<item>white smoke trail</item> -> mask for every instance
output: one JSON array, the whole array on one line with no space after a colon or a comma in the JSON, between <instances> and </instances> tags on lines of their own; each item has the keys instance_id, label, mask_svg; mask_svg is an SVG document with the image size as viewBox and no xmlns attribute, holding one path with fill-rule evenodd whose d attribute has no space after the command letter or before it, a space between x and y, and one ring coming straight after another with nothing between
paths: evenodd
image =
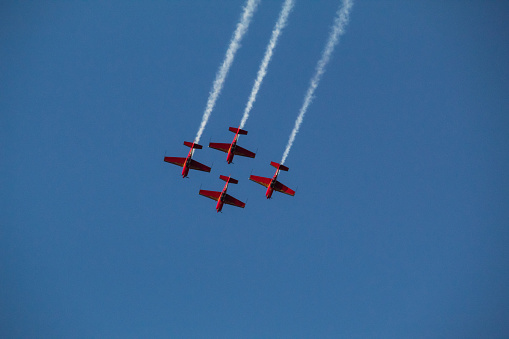
<instances>
[{"instance_id":1,"label":"white smoke trail","mask_svg":"<svg viewBox=\"0 0 509 339\"><path fill-rule=\"evenodd\" d=\"M338 42L340 36L344 34L345 25L348 23L350 10L353 4L353 0L343 0L342 6L340 8L337 13L332 30L325 48L322 54L322 56L317 65L315 73L311 81L302 106L300 110L281 161L283 165L288 155L298 132L304 116L313 98L314 91L317 87L328 63L335 46Z\"/></svg>"},{"instance_id":2,"label":"white smoke trail","mask_svg":"<svg viewBox=\"0 0 509 339\"><path fill-rule=\"evenodd\" d=\"M201 137L215 104L216 101L222 89L224 82L237 51L240 46L240 43L249 26L252 17L260 0L248 0L246 4L240 21L237 25L236 31L235 31L229 46L224 60L216 75L216 77L211 90L199 129L195 138L195 142L198 143Z\"/></svg>"},{"instance_id":3,"label":"white smoke trail","mask_svg":"<svg viewBox=\"0 0 509 339\"><path fill-rule=\"evenodd\" d=\"M243 128L249 116L251 110L262 82L267 72L267 68L270 61L279 36L281 32L286 25L286 22L290 12L292 10L294 2L293 0L286 0L284 3L277 22L272 32L272 35L261 64L247 104L245 108L244 112L239 128Z\"/></svg>"}]
</instances>

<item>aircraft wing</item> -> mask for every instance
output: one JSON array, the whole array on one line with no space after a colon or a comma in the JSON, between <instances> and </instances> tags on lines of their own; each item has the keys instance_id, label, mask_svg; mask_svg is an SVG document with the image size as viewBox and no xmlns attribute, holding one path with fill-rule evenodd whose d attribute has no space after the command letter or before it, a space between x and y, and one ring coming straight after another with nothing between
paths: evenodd
<instances>
[{"instance_id":1,"label":"aircraft wing","mask_svg":"<svg viewBox=\"0 0 509 339\"><path fill-rule=\"evenodd\" d=\"M221 194L221 192L215 191L201 190L200 189L199 194L214 200L216 201L220 198Z\"/></svg>"},{"instance_id":2,"label":"aircraft wing","mask_svg":"<svg viewBox=\"0 0 509 339\"><path fill-rule=\"evenodd\" d=\"M224 143L209 143L209 147L212 148L219 150L226 153L228 152L231 145L232 144Z\"/></svg>"},{"instance_id":3,"label":"aircraft wing","mask_svg":"<svg viewBox=\"0 0 509 339\"><path fill-rule=\"evenodd\" d=\"M189 167L190 169L203 171L208 172L212 171L211 170L211 168L192 159L191 160Z\"/></svg>"},{"instance_id":4,"label":"aircraft wing","mask_svg":"<svg viewBox=\"0 0 509 339\"><path fill-rule=\"evenodd\" d=\"M266 187L270 186L271 178L262 177L258 176L250 175L249 179L253 181Z\"/></svg>"},{"instance_id":5,"label":"aircraft wing","mask_svg":"<svg viewBox=\"0 0 509 339\"><path fill-rule=\"evenodd\" d=\"M238 145L235 149L234 155L238 155L252 158L256 158L255 157L256 154L250 151L239 146Z\"/></svg>"},{"instance_id":6,"label":"aircraft wing","mask_svg":"<svg viewBox=\"0 0 509 339\"><path fill-rule=\"evenodd\" d=\"M187 158L175 157L164 157L164 161L170 163L177 165L181 167L183 167L185 163L186 159Z\"/></svg>"},{"instance_id":7,"label":"aircraft wing","mask_svg":"<svg viewBox=\"0 0 509 339\"><path fill-rule=\"evenodd\" d=\"M246 204L237 199L227 194L225 196L224 203L242 208L244 208Z\"/></svg>"},{"instance_id":8,"label":"aircraft wing","mask_svg":"<svg viewBox=\"0 0 509 339\"><path fill-rule=\"evenodd\" d=\"M293 196L295 195L295 191L294 191L281 183L278 181L275 182L274 190L278 191L279 192L287 194Z\"/></svg>"}]
</instances>

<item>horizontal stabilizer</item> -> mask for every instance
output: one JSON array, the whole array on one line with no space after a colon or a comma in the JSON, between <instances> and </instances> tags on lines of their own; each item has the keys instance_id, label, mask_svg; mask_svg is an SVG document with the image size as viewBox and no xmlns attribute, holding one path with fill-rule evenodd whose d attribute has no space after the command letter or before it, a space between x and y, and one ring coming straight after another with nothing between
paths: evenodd
<instances>
[{"instance_id":1,"label":"horizontal stabilizer","mask_svg":"<svg viewBox=\"0 0 509 339\"><path fill-rule=\"evenodd\" d=\"M238 180L234 179L233 178L222 175L220 175L220 179L226 182L234 184L238 184Z\"/></svg>"},{"instance_id":2,"label":"horizontal stabilizer","mask_svg":"<svg viewBox=\"0 0 509 339\"><path fill-rule=\"evenodd\" d=\"M191 148L198 149L202 149L202 146L198 144L185 141L184 140L184 145L189 147Z\"/></svg>"},{"instance_id":3,"label":"horizontal stabilizer","mask_svg":"<svg viewBox=\"0 0 509 339\"><path fill-rule=\"evenodd\" d=\"M229 131L243 135L247 135L248 132L244 130L238 128L230 127L229 126Z\"/></svg>"},{"instance_id":4,"label":"horizontal stabilizer","mask_svg":"<svg viewBox=\"0 0 509 339\"><path fill-rule=\"evenodd\" d=\"M284 171L288 171L289 169L288 167L274 162L272 162L269 164L277 169Z\"/></svg>"}]
</instances>

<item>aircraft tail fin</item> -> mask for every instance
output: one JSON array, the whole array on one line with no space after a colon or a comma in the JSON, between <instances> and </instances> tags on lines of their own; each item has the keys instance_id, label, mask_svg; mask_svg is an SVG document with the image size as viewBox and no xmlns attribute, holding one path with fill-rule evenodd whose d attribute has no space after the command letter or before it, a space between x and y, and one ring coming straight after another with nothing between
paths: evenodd
<instances>
[{"instance_id":1,"label":"aircraft tail fin","mask_svg":"<svg viewBox=\"0 0 509 339\"><path fill-rule=\"evenodd\" d=\"M238 180L237 179L233 179L233 178L222 175L220 175L220 179L226 182L233 184L238 184Z\"/></svg>"},{"instance_id":2,"label":"aircraft tail fin","mask_svg":"<svg viewBox=\"0 0 509 339\"><path fill-rule=\"evenodd\" d=\"M288 167L275 162L272 162L269 164L277 169L284 171L288 171L289 169Z\"/></svg>"},{"instance_id":3,"label":"aircraft tail fin","mask_svg":"<svg viewBox=\"0 0 509 339\"><path fill-rule=\"evenodd\" d=\"M198 144L185 141L184 140L184 145L189 147L191 148L198 149L202 149L202 146Z\"/></svg>"},{"instance_id":4,"label":"aircraft tail fin","mask_svg":"<svg viewBox=\"0 0 509 339\"><path fill-rule=\"evenodd\" d=\"M247 135L248 132L239 128L229 127L229 131L234 132L232 133L237 133L241 135Z\"/></svg>"}]
</instances>

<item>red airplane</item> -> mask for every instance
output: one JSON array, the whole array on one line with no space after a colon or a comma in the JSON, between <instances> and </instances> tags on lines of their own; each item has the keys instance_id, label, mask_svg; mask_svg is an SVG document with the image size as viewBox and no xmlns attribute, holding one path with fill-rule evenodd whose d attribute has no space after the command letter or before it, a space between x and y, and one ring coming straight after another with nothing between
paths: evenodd
<instances>
[{"instance_id":1,"label":"red airplane","mask_svg":"<svg viewBox=\"0 0 509 339\"><path fill-rule=\"evenodd\" d=\"M245 207L245 203L240 201L226 193L229 183L238 184L238 180L226 176L220 175L220 179L221 179L227 182L221 192L216 191L200 190L199 194L209 198L217 201L216 208L217 212L221 212L223 205L227 204L243 208Z\"/></svg>"},{"instance_id":2,"label":"red airplane","mask_svg":"<svg viewBox=\"0 0 509 339\"><path fill-rule=\"evenodd\" d=\"M193 156L194 149L202 149L202 146L198 144L184 141L184 145L191 148L187 157L186 158L180 157L164 157L164 161L170 163L183 167L182 174L183 178L187 177L190 169L203 171L206 172L210 172L211 168L192 159L192 154Z\"/></svg>"},{"instance_id":3,"label":"red airplane","mask_svg":"<svg viewBox=\"0 0 509 339\"><path fill-rule=\"evenodd\" d=\"M256 154L237 145L237 142L239 134L246 135L248 132L239 128L229 127L229 130L236 134L231 144L223 143L209 143L209 147L219 150L223 152L227 153L227 163L229 164L232 162L234 155L238 155L247 157L254 158Z\"/></svg>"},{"instance_id":4,"label":"red airplane","mask_svg":"<svg viewBox=\"0 0 509 339\"><path fill-rule=\"evenodd\" d=\"M276 168L275 175L271 178L257 176L251 175L249 179L257 183L267 187L266 195L267 199L270 199L274 190L283 193L293 196L295 195L295 191L280 183L277 179L280 170L287 171L290 169L283 165L274 162L270 162L271 165Z\"/></svg>"}]
</instances>

